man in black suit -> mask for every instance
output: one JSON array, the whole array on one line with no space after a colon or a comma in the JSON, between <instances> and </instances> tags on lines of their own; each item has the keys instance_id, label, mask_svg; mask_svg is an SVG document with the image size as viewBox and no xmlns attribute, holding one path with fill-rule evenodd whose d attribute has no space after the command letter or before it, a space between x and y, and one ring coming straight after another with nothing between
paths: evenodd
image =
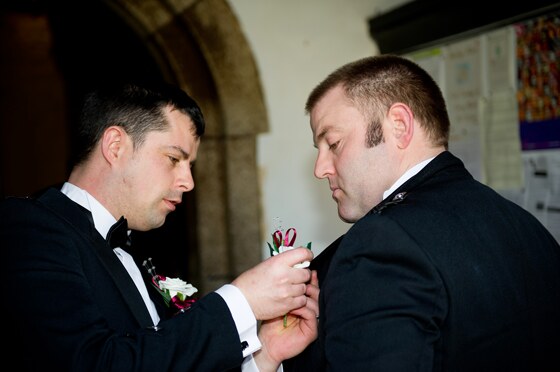
<instances>
[{"instance_id":1,"label":"man in black suit","mask_svg":"<svg viewBox=\"0 0 560 372\"><path fill-rule=\"evenodd\" d=\"M191 167L196 158L205 123L198 105L180 88L166 84L123 84L97 90L86 97L80 120L80 153L68 180L61 188L50 188L38 196L26 198L9 198L0 205L0 243L2 247L5 341L3 361L20 371L216 371L236 369L243 364L243 370L276 370L281 362L279 358L293 356L316 337L318 286L310 270L292 268L296 263L312 259L311 250L301 247L269 259L243 273L232 282L201 298L187 310L167 318L162 296L150 282L148 272L137 265L126 251L128 229L144 231L162 226L166 217L194 186ZM257 336L257 320L280 319L290 312L290 326L268 340L284 347L282 354L263 346ZM273 331L278 322L270 321L265 328Z\"/></svg>"},{"instance_id":2,"label":"man in black suit","mask_svg":"<svg viewBox=\"0 0 560 372\"><path fill-rule=\"evenodd\" d=\"M347 232L315 258L310 265L319 273L319 338L298 356L283 363L285 371L525 371L559 371L560 329L560 247L544 226L529 213L473 178L460 160L448 151L449 119L440 89L426 72L408 59L390 55L381 55L352 62L336 70L312 91L306 105L318 154L314 171L316 177L327 179L341 219L353 224Z\"/></svg>"}]
</instances>

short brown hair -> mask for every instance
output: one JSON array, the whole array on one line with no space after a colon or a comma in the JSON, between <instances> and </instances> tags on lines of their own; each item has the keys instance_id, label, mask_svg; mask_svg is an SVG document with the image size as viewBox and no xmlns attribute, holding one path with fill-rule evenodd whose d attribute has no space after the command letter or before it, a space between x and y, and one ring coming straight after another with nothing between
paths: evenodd
<instances>
[{"instance_id":1,"label":"short brown hair","mask_svg":"<svg viewBox=\"0 0 560 372\"><path fill-rule=\"evenodd\" d=\"M333 72L312 90L306 103L305 110L309 114L318 101L329 91L337 86L343 86L347 96L370 122L368 130L367 146L375 146L383 140L381 134L381 119L393 103L401 102L409 106L421 127L425 130L432 143L437 146L443 145L447 150L448 144L450 123L444 98L437 84L429 74L416 63L404 57L386 54L377 56L367 57L344 65Z\"/></svg>"}]
</instances>

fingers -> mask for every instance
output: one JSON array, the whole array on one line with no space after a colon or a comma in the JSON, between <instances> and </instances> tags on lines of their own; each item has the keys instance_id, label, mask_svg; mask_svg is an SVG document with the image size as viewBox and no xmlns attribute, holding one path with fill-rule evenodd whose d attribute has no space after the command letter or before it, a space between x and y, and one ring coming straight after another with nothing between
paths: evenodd
<instances>
[{"instance_id":1,"label":"fingers","mask_svg":"<svg viewBox=\"0 0 560 372\"><path fill-rule=\"evenodd\" d=\"M319 305L318 303L320 290L318 284L318 280L317 273L314 269L311 273L311 279L310 283L306 287L306 296L308 296L308 300L306 306L313 310L316 316L319 317Z\"/></svg>"},{"instance_id":2,"label":"fingers","mask_svg":"<svg viewBox=\"0 0 560 372\"><path fill-rule=\"evenodd\" d=\"M317 272L314 270L312 271L308 269L291 269L291 284L289 288L288 295L291 299L292 303L291 308L293 309L305 306L309 298L313 299L314 302L318 304L319 291ZM314 307L318 310L318 305Z\"/></svg>"},{"instance_id":3,"label":"fingers","mask_svg":"<svg viewBox=\"0 0 560 372\"><path fill-rule=\"evenodd\" d=\"M314 307L310 304L306 304L306 306L303 306L293 310L289 312L289 314L298 317L305 319L310 320L316 319L317 317L318 306Z\"/></svg>"},{"instance_id":4,"label":"fingers","mask_svg":"<svg viewBox=\"0 0 560 372\"><path fill-rule=\"evenodd\" d=\"M310 269L293 268L296 263L314 258L312 251L304 247L299 247L292 250L286 251L268 259L248 270L232 281L232 284L239 288L249 304L255 316L259 320L271 319L285 314L291 310L305 306L308 299L306 283L313 279Z\"/></svg>"},{"instance_id":5,"label":"fingers","mask_svg":"<svg viewBox=\"0 0 560 372\"><path fill-rule=\"evenodd\" d=\"M317 272L314 269L311 273L311 278L309 284L304 285L303 296L305 302L299 307L291 311L295 315L299 315L305 318L309 318L307 316L303 316L303 312L302 314L301 311L312 311L314 317L319 317L319 305L318 303L320 290L318 284ZM301 300L297 294L292 296L298 300ZM295 291L297 286L298 285L293 285ZM307 312L304 314L308 314Z\"/></svg>"},{"instance_id":6,"label":"fingers","mask_svg":"<svg viewBox=\"0 0 560 372\"><path fill-rule=\"evenodd\" d=\"M316 291L316 294L311 295L307 298L306 307L312 310L313 312L313 316L318 317L319 317L319 308L318 299L317 301L319 291L318 288L314 287L313 291Z\"/></svg>"},{"instance_id":7,"label":"fingers","mask_svg":"<svg viewBox=\"0 0 560 372\"><path fill-rule=\"evenodd\" d=\"M291 290L290 297L297 298L302 296L303 297L307 297L307 285L304 283L298 283L291 285Z\"/></svg>"},{"instance_id":8,"label":"fingers","mask_svg":"<svg viewBox=\"0 0 560 372\"><path fill-rule=\"evenodd\" d=\"M319 317L319 307L318 300L319 288L315 286L311 285L307 285L306 292L307 295L305 304L302 306L291 311L290 310L290 314L309 320L316 319Z\"/></svg>"},{"instance_id":9,"label":"fingers","mask_svg":"<svg viewBox=\"0 0 560 372\"><path fill-rule=\"evenodd\" d=\"M292 268L290 270L289 276L291 280L291 283L297 284L298 283L309 283L312 277L310 269Z\"/></svg>"},{"instance_id":10,"label":"fingers","mask_svg":"<svg viewBox=\"0 0 560 372\"><path fill-rule=\"evenodd\" d=\"M283 252L273 257L279 260L292 267L305 261L311 261L313 258L313 253L310 249L303 247L298 247L293 249Z\"/></svg>"},{"instance_id":11,"label":"fingers","mask_svg":"<svg viewBox=\"0 0 560 372\"><path fill-rule=\"evenodd\" d=\"M312 270L311 275L311 280L310 284L315 285L313 286L319 287L318 276L318 274L316 270Z\"/></svg>"},{"instance_id":12,"label":"fingers","mask_svg":"<svg viewBox=\"0 0 560 372\"><path fill-rule=\"evenodd\" d=\"M313 284L309 284L306 286L306 290L305 294L309 297L316 301L318 301L320 291L318 286L312 285Z\"/></svg>"}]
</instances>

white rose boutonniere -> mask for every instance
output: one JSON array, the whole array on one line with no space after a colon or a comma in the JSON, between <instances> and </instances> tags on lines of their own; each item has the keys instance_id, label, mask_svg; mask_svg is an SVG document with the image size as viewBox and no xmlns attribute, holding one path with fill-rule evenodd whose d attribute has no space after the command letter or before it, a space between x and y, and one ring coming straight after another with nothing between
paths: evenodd
<instances>
[{"instance_id":1,"label":"white rose boutonniere","mask_svg":"<svg viewBox=\"0 0 560 372\"><path fill-rule=\"evenodd\" d=\"M177 297L180 301L184 301L186 298L191 296L198 291L193 285L186 282L178 278L167 278L159 275L159 288L163 291L168 295L170 299Z\"/></svg>"},{"instance_id":2,"label":"white rose boutonniere","mask_svg":"<svg viewBox=\"0 0 560 372\"><path fill-rule=\"evenodd\" d=\"M191 297L194 293L198 292L198 289L192 285L178 278L171 278L156 274L155 267L152 263L150 258L149 258L143 262L143 265L152 276L152 284L162 296L166 305L169 307L173 306L181 312L189 309L196 300L188 297Z\"/></svg>"}]
</instances>

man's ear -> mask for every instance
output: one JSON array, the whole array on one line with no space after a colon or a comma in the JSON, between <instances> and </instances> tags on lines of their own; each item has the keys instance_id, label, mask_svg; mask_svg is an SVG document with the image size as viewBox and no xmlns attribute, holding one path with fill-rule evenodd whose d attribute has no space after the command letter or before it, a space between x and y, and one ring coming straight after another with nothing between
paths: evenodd
<instances>
[{"instance_id":1,"label":"man's ear","mask_svg":"<svg viewBox=\"0 0 560 372\"><path fill-rule=\"evenodd\" d=\"M124 150L126 134L122 128L118 126L111 126L104 131L102 136L101 143L101 147L102 153L104 157L108 163L113 164L120 157Z\"/></svg>"},{"instance_id":2,"label":"man's ear","mask_svg":"<svg viewBox=\"0 0 560 372\"><path fill-rule=\"evenodd\" d=\"M389 135L396 144L399 149L404 149L409 145L413 137L414 131L414 117L412 112L408 106L402 103L394 103L389 109L387 116L391 125L390 128Z\"/></svg>"}]
</instances>

